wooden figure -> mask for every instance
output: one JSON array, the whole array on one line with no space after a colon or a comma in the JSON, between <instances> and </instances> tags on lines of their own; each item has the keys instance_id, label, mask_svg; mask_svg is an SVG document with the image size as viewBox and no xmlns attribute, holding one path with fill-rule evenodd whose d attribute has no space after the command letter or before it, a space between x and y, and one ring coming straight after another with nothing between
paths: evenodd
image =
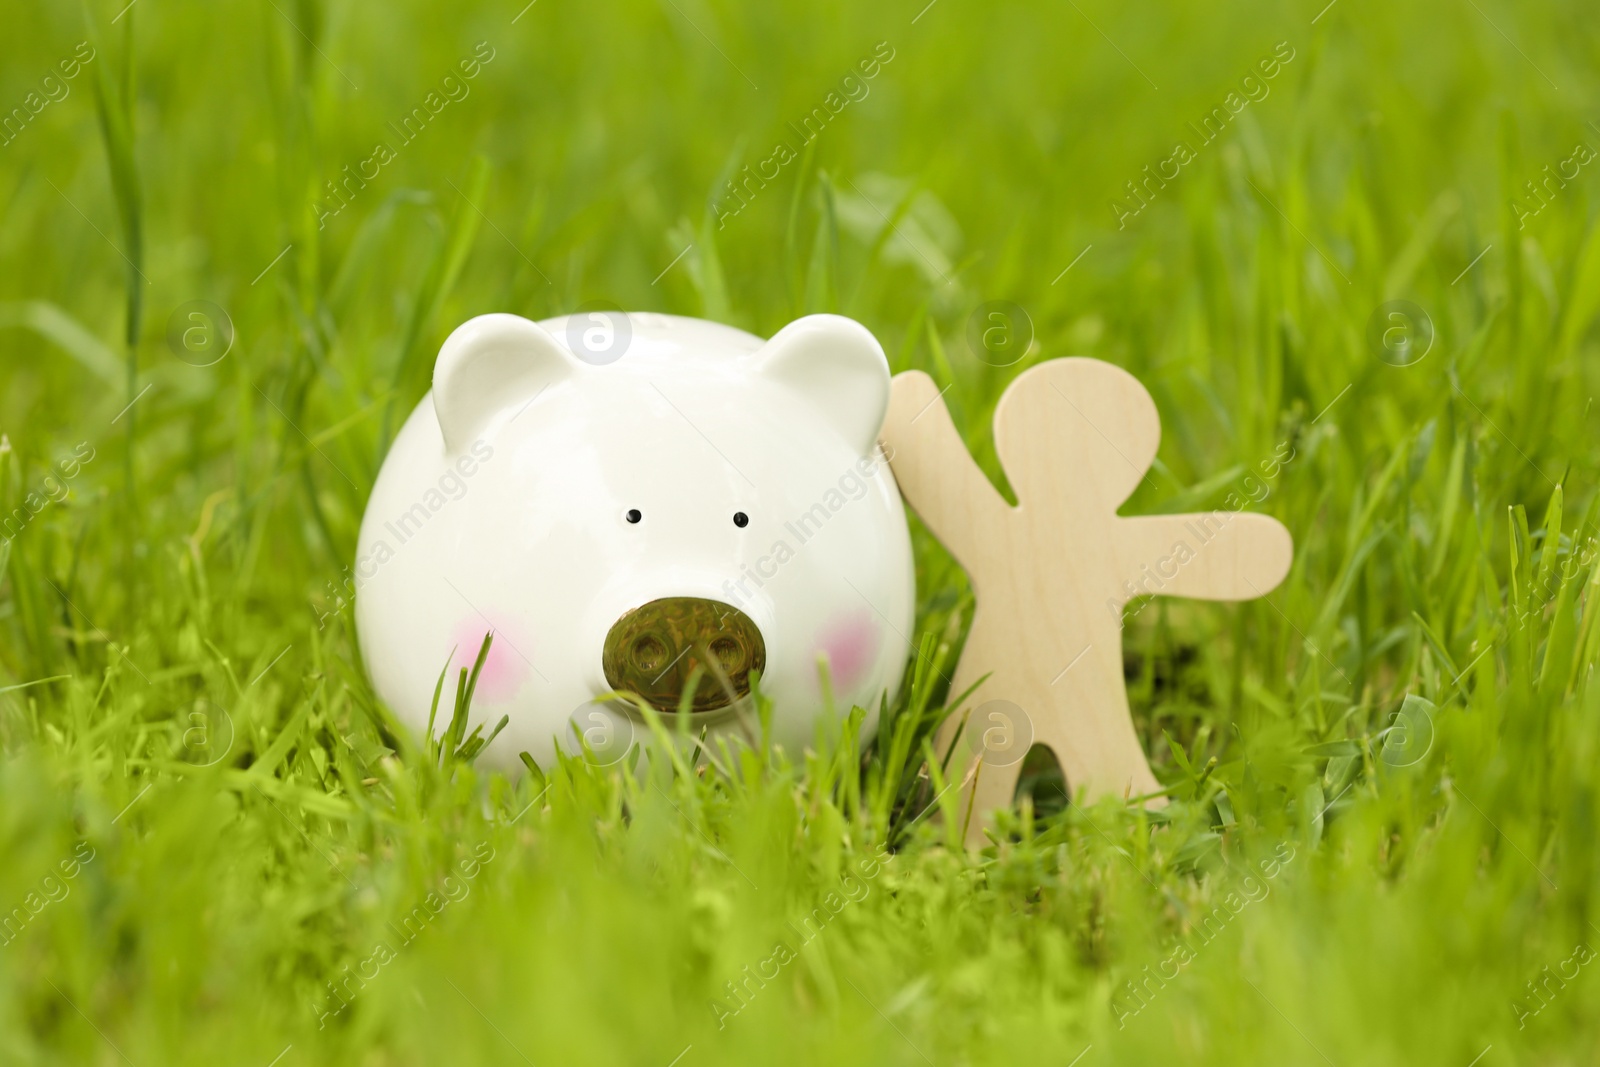
<instances>
[{"instance_id":1,"label":"wooden figure","mask_svg":"<svg viewBox=\"0 0 1600 1067\"><path fill-rule=\"evenodd\" d=\"M1263 596L1283 579L1291 563L1292 541L1286 527L1270 517L1231 510L1194 514L1123 517L1116 514L1154 462L1159 439L1159 416L1149 392L1130 374L1110 363L1084 357L1043 362L1018 376L1001 397L992 423L998 457L1020 503L1010 506L973 461L931 377L914 370L894 377L889 412L880 435L904 498L968 573L976 601L970 634L949 689L953 700L984 675L989 676L970 699L978 708L966 725L968 758L951 760L951 779L964 781L962 813L969 845L981 843L988 813L1011 804L1026 746L1036 739L1054 752L1072 794L1142 796L1159 791L1131 721L1124 681L1121 636L1125 603L1149 594L1233 601ZM947 753L963 717L958 708L940 732L939 751Z\"/></svg>"}]
</instances>

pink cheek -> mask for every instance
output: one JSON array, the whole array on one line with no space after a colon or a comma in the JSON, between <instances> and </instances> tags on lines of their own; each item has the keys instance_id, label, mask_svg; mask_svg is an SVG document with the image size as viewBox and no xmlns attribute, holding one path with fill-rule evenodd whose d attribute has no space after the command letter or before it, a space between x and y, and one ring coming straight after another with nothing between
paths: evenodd
<instances>
[{"instance_id":1,"label":"pink cheek","mask_svg":"<svg viewBox=\"0 0 1600 1067\"><path fill-rule=\"evenodd\" d=\"M875 659L880 645L881 634L878 626L869 612L861 611L838 618L820 633L817 640L818 649L827 655L830 665L830 678L835 692L841 695L849 693L855 688Z\"/></svg>"},{"instance_id":2,"label":"pink cheek","mask_svg":"<svg viewBox=\"0 0 1600 1067\"><path fill-rule=\"evenodd\" d=\"M528 640L522 636L513 636L516 630L503 625L504 620L491 619L489 623L480 615L474 614L458 623L452 636L455 652L440 700L442 708L450 702L461 667L470 671L475 663L485 636L493 626L494 638L476 687L475 698L490 702L498 702L514 696L523 686L529 673L529 665L523 657L531 654Z\"/></svg>"}]
</instances>

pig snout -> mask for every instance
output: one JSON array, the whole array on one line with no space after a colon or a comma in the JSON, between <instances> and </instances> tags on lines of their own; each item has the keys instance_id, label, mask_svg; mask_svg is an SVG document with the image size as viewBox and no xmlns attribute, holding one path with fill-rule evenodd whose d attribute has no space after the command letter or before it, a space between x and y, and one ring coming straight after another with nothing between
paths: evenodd
<instances>
[{"instance_id":1,"label":"pig snout","mask_svg":"<svg viewBox=\"0 0 1600 1067\"><path fill-rule=\"evenodd\" d=\"M727 603L694 597L670 597L654 600L626 612L611 626L603 644L602 661L605 678L612 689L636 694L660 712L675 712L692 673L701 672L690 702L690 712L707 712L725 708L749 694L751 671L765 671L766 645L758 627L747 615Z\"/></svg>"}]
</instances>

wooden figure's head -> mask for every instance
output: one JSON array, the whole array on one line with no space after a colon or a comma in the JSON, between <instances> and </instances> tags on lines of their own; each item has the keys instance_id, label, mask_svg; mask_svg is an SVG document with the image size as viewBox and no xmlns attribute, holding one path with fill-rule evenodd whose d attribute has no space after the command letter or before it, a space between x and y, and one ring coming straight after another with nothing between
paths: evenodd
<instances>
[{"instance_id":1,"label":"wooden figure's head","mask_svg":"<svg viewBox=\"0 0 1600 1067\"><path fill-rule=\"evenodd\" d=\"M1155 459L1160 437L1159 415L1150 394L1134 376L1110 363L1085 358L1064 358L1043 363L1024 372L1007 389L997 406L994 423L996 448L1005 472L1026 514L1028 500L1058 497L1066 485L1083 507L1108 516L1129 498Z\"/></svg>"}]
</instances>

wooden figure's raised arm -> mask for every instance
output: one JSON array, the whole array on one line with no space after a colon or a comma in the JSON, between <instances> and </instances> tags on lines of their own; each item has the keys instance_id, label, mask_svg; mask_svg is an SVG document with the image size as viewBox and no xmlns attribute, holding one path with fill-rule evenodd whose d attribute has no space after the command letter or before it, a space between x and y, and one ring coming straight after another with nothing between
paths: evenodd
<instances>
[{"instance_id":1,"label":"wooden figure's raised arm","mask_svg":"<svg viewBox=\"0 0 1600 1067\"><path fill-rule=\"evenodd\" d=\"M955 425L934 381L922 371L907 371L892 378L890 404L879 436L903 496L946 548L971 575L1011 509L973 459Z\"/></svg>"},{"instance_id":2,"label":"wooden figure's raised arm","mask_svg":"<svg viewBox=\"0 0 1600 1067\"><path fill-rule=\"evenodd\" d=\"M1276 519L1263 515L1226 510L1191 514L1144 516L1118 519L1112 543L1126 600L1139 595L1162 595L1221 601L1244 600L1263 596L1283 580L1292 561L1293 547L1290 532Z\"/></svg>"}]
</instances>

